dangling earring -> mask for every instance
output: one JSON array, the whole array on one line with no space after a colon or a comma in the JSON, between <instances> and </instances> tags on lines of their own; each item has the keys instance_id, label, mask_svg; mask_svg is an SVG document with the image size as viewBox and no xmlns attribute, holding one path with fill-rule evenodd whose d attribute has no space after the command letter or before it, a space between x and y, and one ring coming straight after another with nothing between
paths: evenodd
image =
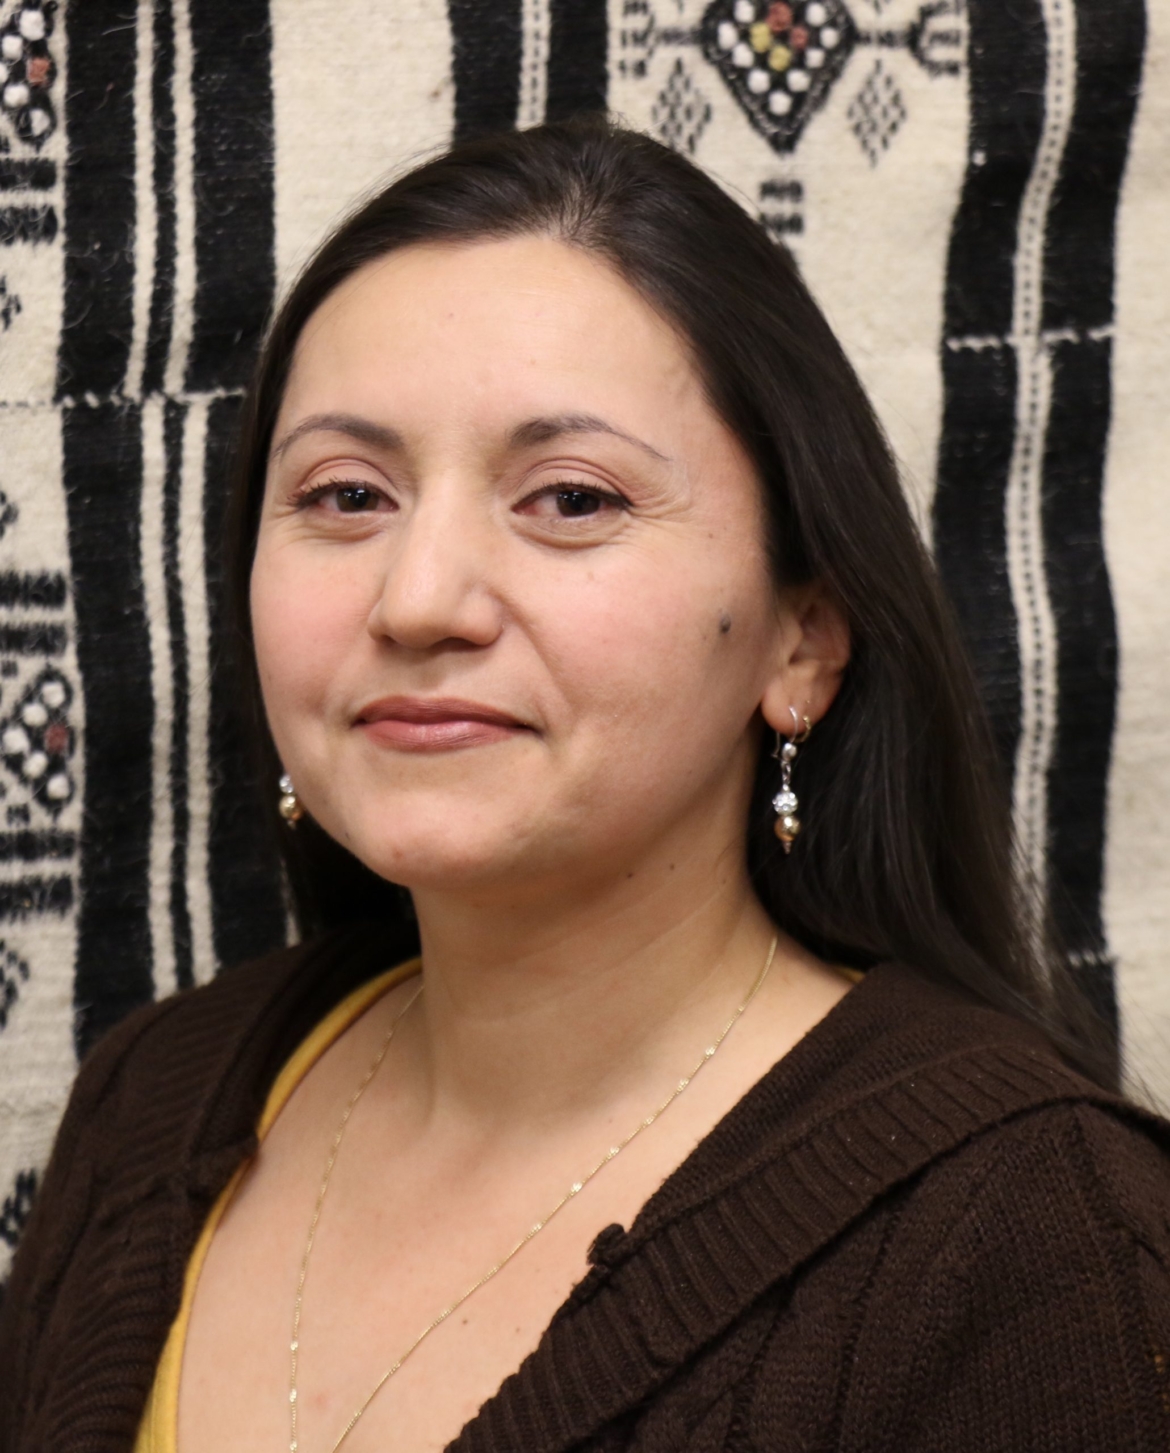
<instances>
[{"instance_id":1,"label":"dangling earring","mask_svg":"<svg viewBox=\"0 0 1170 1453\"><path fill-rule=\"evenodd\" d=\"M296 794L294 785L290 776L286 773L279 778L279 787L280 797L278 806L280 814L291 827L304 816L304 809Z\"/></svg>"},{"instance_id":2,"label":"dangling earring","mask_svg":"<svg viewBox=\"0 0 1170 1453\"><path fill-rule=\"evenodd\" d=\"M794 732L790 740L784 741L780 732L776 732L777 740L772 756L781 763L781 790L773 797L773 806L777 814L774 830L787 856L791 851L792 845L801 830L801 823L796 814L799 804L791 785L792 766L798 752L798 746L806 741L811 731L811 724L807 716L799 717L794 708L790 707L789 711L793 718Z\"/></svg>"}]
</instances>

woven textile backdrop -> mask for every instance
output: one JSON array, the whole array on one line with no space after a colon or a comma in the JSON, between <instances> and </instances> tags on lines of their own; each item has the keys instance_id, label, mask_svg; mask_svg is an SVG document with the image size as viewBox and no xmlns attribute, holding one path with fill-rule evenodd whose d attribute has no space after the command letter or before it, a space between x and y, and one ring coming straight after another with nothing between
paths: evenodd
<instances>
[{"instance_id":1,"label":"woven textile backdrop","mask_svg":"<svg viewBox=\"0 0 1170 1453\"><path fill-rule=\"evenodd\" d=\"M1022 853L1046 881L1083 976L1119 1023L1128 1073L1170 1098L1170 671L1170 493L1164 483L1170 320L1165 254L1170 228L1170 0L578 0L0 0L0 1274L19 1235L80 1053L124 1013L284 939L287 920L214 647L225 451L258 337L275 296L342 208L385 175L454 138L605 106L706 166L793 251L871 391L904 466L906 487L958 606L1013 782Z\"/></svg>"}]
</instances>

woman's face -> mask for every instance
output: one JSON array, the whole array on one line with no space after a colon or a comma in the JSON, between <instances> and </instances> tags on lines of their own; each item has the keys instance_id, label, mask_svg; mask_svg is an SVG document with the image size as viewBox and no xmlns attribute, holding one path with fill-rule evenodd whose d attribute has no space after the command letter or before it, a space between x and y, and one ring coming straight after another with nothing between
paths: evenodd
<instances>
[{"instance_id":1,"label":"woman's face","mask_svg":"<svg viewBox=\"0 0 1170 1453\"><path fill-rule=\"evenodd\" d=\"M601 260L556 240L537 236L400 250L364 268L329 297L303 330L275 430L250 591L260 682L276 746L304 805L326 830L382 876L417 889L542 891L631 873L648 858L739 845L758 745L758 709L784 658L786 622L768 573L761 491L745 450L711 409L685 347L670 326Z\"/></svg>"}]
</instances>

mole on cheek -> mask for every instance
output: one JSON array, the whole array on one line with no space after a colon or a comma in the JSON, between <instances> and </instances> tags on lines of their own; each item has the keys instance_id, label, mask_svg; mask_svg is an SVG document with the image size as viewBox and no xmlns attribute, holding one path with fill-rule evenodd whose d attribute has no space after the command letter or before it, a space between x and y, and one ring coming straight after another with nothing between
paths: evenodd
<instances>
[{"instance_id":1,"label":"mole on cheek","mask_svg":"<svg viewBox=\"0 0 1170 1453\"><path fill-rule=\"evenodd\" d=\"M732 618L725 612L721 614L719 624L719 631L721 635L726 635L731 631L732 625Z\"/></svg>"}]
</instances>

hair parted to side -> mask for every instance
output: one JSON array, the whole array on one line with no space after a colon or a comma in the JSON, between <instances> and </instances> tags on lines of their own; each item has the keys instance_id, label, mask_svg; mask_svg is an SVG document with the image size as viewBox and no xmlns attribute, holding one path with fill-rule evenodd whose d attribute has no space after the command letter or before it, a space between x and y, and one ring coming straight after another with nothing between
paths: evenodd
<instances>
[{"instance_id":1,"label":"hair parted to side","mask_svg":"<svg viewBox=\"0 0 1170 1453\"><path fill-rule=\"evenodd\" d=\"M243 415L236 488L229 517L229 576L250 710L254 717L266 781L280 774L263 715L248 622L248 586L272 433L298 338L309 318L337 286L369 262L406 246L544 233L607 260L687 340L713 406L752 456L766 497L773 570L779 583L822 580L845 610L853 653L838 698L801 751L795 782L807 807L805 829L786 859L772 831L771 797L778 788L779 764L762 750L747 833L749 868L763 904L778 925L825 959L862 967L893 958L1041 1027L1070 1061L1110 1088L1117 1080L1115 1047L1042 930L1013 869L1009 802L974 681L948 607L908 509L888 445L855 373L784 248L698 167L653 140L596 117L493 136L457 147L396 179L346 220L316 253L277 312L266 339ZM373 875L307 819L280 837L300 926L307 933L361 918L409 915L403 892Z\"/></svg>"}]
</instances>

